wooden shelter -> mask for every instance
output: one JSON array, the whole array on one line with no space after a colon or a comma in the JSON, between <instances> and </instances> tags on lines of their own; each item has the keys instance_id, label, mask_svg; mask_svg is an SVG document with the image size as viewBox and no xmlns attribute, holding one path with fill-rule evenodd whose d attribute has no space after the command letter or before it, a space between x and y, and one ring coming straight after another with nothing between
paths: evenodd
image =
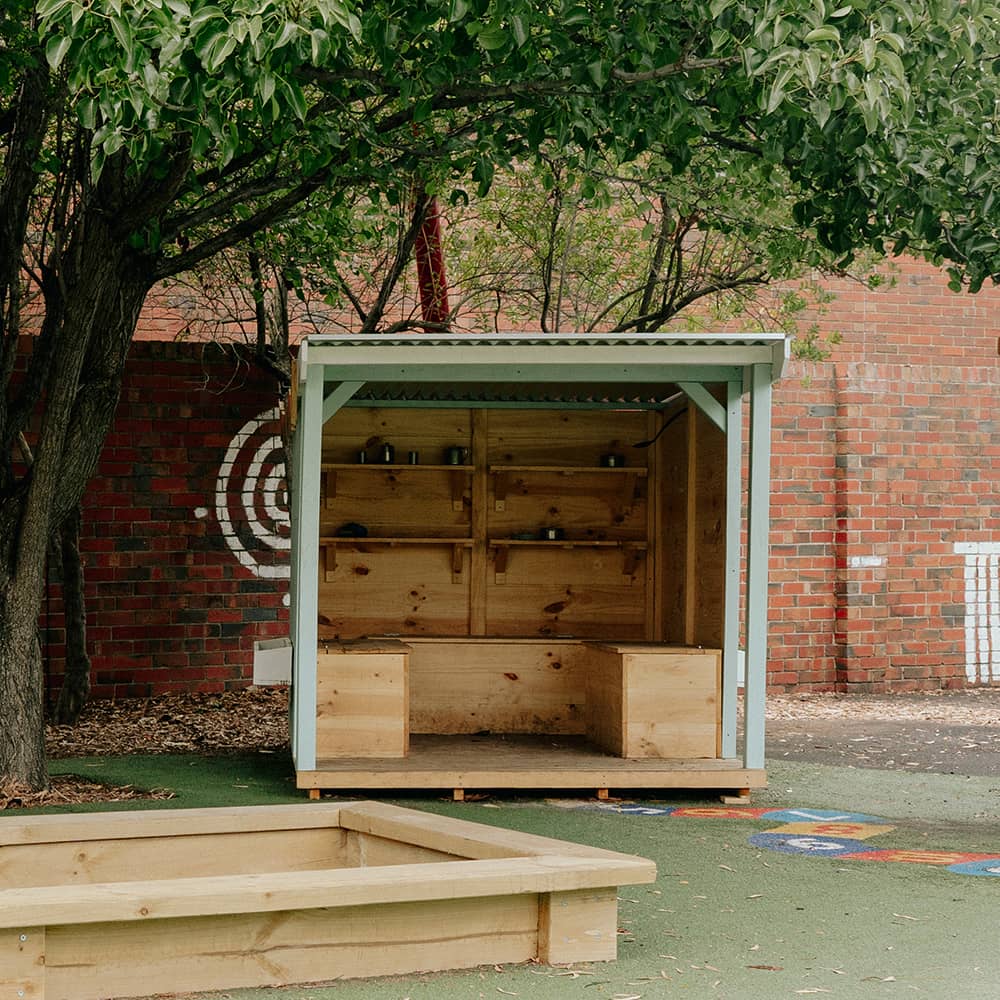
<instances>
[{"instance_id":1,"label":"wooden shelter","mask_svg":"<svg viewBox=\"0 0 1000 1000\"><path fill-rule=\"evenodd\" d=\"M311 336L302 343L291 413L296 415L292 469L292 747L299 787L311 789L492 788L698 788L742 791L763 786L771 388L788 354L784 334L551 336L503 335ZM745 658L745 737L737 744L738 672ZM743 463L743 397L749 397L749 462Z\"/></svg>"}]
</instances>

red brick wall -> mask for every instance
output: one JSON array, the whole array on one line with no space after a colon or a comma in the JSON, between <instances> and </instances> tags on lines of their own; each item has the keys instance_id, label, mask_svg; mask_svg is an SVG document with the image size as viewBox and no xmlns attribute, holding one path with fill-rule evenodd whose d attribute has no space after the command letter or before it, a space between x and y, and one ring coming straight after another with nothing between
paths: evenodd
<instances>
[{"instance_id":1,"label":"red brick wall","mask_svg":"<svg viewBox=\"0 0 1000 1000\"><path fill-rule=\"evenodd\" d=\"M945 274L929 265L905 260L892 265L891 279L875 290L853 281L827 283L837 298L818 324L844 337L826 364L792 364L776 389L771 616L771 680L774 685L880 691L963 686L967 683L1000 683L1000 372L998 361L1000 292L990 286L976 296L949 292Z\"/></svg>"},{"instance_id":2,"label":"red brick wall","mask_svg":"<svg viewBox=\"0 0 1000 1000\"><path fill-rule=\"evenodd\" d=\"M245 684L251 676L254 640L287 634L287 551L279 548L288 537L281 459L271 439L280 432L276 419L257 424L257 418L277 404L275 381L230 351L207 345L137 343L133 347L115 423L84 502L81 548L85 564L89 646L96 697L142 696L173 690L218 691ZM51 692L58 688L64 652L57 566L51 565L52 597L40 620ZM253 484L246 481L255 458L260 464ZM249 509L253 511L260 538L250 529ZM234 529L225 533L219 526L228 519Z\"/></svg>"},{"instance_id":3,"label":"red brick wall","mask_svg":"<svg viewBox=\"0 0 1000 1000\"><path fill-rule=\"evenodd\" d=\"M874 290L852 281L832 284L838 299L817 322L845 338L826 363L791 363L775 391L770 614L770 682L783 689L908 690L1000 681L1000 419L996 316L1000 316L1000 295L989 289L976 297L951 294L940 271L905 261L894 281ZM258 420L277 403L273 381L227 352L207 345L142 342L135 344L116 424L86 502L84 537L95 692L101 696L144 695L171 689L220 690L250 681L254 640L287 633L287 519L273 439L278 423ZM62 638L57 586L42 622L53 690L61 672Z\"/></svg>"}]
</instances>

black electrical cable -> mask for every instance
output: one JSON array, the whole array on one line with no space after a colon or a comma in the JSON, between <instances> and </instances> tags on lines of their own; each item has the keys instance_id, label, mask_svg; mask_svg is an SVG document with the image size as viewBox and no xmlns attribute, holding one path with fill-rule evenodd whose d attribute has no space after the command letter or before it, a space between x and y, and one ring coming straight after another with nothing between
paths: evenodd
<instances>
[{"instance_id":1,"label":"black electrical cable","mask_svg":"<svg viewBox=\"0 0 1000 1000\"><path fill-rule=\"evenodd\" d=\"M684 406L665 421L661 427L652 438L638 442L633 444L632 447L637 448L645 448L655 443L668 427L676 421L680 417L688 412L688 407Z\"/></svg>"}]
</instances>

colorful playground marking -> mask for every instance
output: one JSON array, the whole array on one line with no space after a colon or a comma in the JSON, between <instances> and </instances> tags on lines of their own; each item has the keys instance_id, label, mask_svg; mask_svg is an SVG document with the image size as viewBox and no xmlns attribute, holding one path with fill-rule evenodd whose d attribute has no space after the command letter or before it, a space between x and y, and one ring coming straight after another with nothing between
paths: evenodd
<instances>
[{"instance_id":1,"label":"colorful playground marking","mask_svg":"<svg viewBox=\"0 0 1000 1000\"><path fill-rule=\"evenodd\" d=\"M843 860L921 864L942 868L956 874L1000 877L1000 852L992 854L925 849L876 849L865 841L891 832L896 828L882 818L865 814L831 810L796 808L778 810L738 806L667 807L632 803L599 802L569 803L553 800L552 804L579 809L637 816L708 819L737 819L757 821L778 821L784 824L750 836L747 841L753 846L781 853L821 856Z\"/></svg>"}]
</instances>

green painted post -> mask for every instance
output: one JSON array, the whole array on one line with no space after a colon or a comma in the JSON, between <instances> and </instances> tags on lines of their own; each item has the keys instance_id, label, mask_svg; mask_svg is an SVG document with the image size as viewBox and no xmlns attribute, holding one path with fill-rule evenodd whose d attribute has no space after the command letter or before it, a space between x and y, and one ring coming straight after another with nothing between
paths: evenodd
<instances>
[{"instance_id":1,"label":"green painted post","mask_svg":"<svg viewBox=\"0 0 1000 1000\"><path fill-rule=\"evenodd\" d=\"M748 514L745 715L744 765L748 768L763 769L765 761L765 692L766 686L770 462L771 438L771 366L767 364L754 364L751 372L750 451Z\"/></svg>"},{"instance_id":2,"label":"green painted post","mask_svg":"<svg viewBox=\"0 0 1000 1000\"><path fill-rule=\"evenodd\" d=\"M742 382L730 380L727 384L726 422L726 504L723 654L722 727L722 758L735 758L737 754L738 669L740 646L740 559L742 518L741 514L742 466Z\"/></svg>"},{"instance_id":3,"label":"green painted post","mask_svg":"<svg viewBox=\"0 0 1000 1000\"><path fill-rule=\"evenodd\" d=\"M294 509L296 513L293 542L293 587L294 613L293 654L294 744L295 764L297 771L310 771L316 768L316 686L318 619L318 588L321 460L323 412L324 366L313 364L307 366L305 380L300 397L300 409L296 435L296 459L294 471Z\"/></svg>"}]
</instances>

